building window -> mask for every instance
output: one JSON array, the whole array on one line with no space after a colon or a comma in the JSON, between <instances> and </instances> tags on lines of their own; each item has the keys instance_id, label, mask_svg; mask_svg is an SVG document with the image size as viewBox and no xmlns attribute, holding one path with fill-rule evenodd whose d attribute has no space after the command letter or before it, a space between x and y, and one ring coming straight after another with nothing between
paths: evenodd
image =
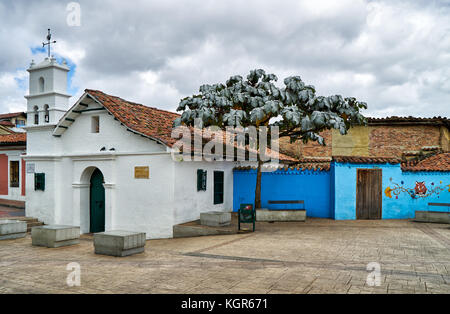
<instances>
[{"instance_id":1,"label":"building window","mask_svg":"<svg viewBox=\"0 0 450 314\"><path fill-rule=\"evenodd\" d=\"M214 171L214 204L222 204L224 201L224 172L222 171Z\"/></svg>"},{"instance_id":2,"label":"building window","mask_svg":"<svg viewBox=\"0 0 450 314\"><path fill-rule=\"evenodd\" d=\"M206 191L207 183L207 172L206 170L198 169L197 172L197 191Z\"/></svg>"},{"instance_id":3,"label":"building window","mask_svg":"<svg viewBox=\"0 0 450 314\"><path fill-rule=\"evenodd\" d=\"M34 124L37 124L35 125L39 124L39 116L38 107L36 106L34 106Z\"/></svg>"},{"instance_id":4,"label":"building window","mask_svg":"<svg viewBox=\"0 0 450 314\"><path fill-rule=\"evenodd\" d=\"M45 89L44 90L45 86L45 82L43 77L40 77L39 80L39 92L43 93Z\"/></svg>"},{"instance_id":5,"label":"building window","mask_svg":"<svg viewBox=\"0 0 450 314\"><path fill-rule=\"evenodd\" d=\"M91 133L99 133L99 116L93 116L91 122Z\"/></svg>"},{"instance_id":6,"label":"building window","mask_svg":"<svg viewBox=\"0 0 450 314\"><path fill-rule=\"evenodd\" d=\"M46 104L44 107L44 120L47 124L49 121L49 106Z\"/></svg>"},{"instance_id":7,"label":"building window","mask_svg":"<svg viewBox=\"0 0 450 314\"><path fill-rule=\"evenodd\" d=\"M37 191L39 190L44 191L45 189L45 173L35 173L35 190Z\"/></svg>"},{"instance_id":8,"label":"building window","mask_svg":"<svg viewBox=\"0 0 450 314\"><path fill-rule=\"evenodd\" d=\"M19 187L19 161L10 161L10 187Z\"/></svg>"},{"instance_id":9,"label":"building window","mask_svg":"<svg viewBox=\"0 0 450 314\"><path fill-rule=\"evenodd\" d=\"M21 127L25 126L25 120L17 119L16 122L16 127Z\"/></svg>"}]
</instances>

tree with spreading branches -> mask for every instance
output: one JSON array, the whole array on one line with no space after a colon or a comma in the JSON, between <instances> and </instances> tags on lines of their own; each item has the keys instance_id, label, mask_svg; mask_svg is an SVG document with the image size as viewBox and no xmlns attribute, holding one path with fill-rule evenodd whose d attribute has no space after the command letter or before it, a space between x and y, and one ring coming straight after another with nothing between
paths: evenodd
<instances>
[{"instance_id":1,"label":"tree with spreading branches","mask_svg":"<svg viewBox=\"0 0 450 314\"><path fill-rule=\"evenodd\" d=\"M263 69L251 70L245 81L240 75L230 77L225 84L202 85L199 90L199 94L184 98L180 101L177 111L182 112L181 117L174 122L174 126L184 125L193 126L197 123L200 128L216 126L225 131L226 127L237 127L246 128L252 126L258 130L262 127L279 126L280 137L289 137L292 143L301 139L304 143L310 141L316 141L322 145L326 144L320 133L325 130L333 128L339 130L340 134L345 135L352 126L366 124L366 118L359 112L363 109L367 109L366 103L358 101L352 97L344 98L339 95L327 96L317 96L314 86L306 85L299 76L286 77L282 88L276 86L277 77L273 74L267 74ZM255 208L261 208L261 170L263 163L260 153L258 155L257 179L255 194Z\"/></svg>"}]
</instances>

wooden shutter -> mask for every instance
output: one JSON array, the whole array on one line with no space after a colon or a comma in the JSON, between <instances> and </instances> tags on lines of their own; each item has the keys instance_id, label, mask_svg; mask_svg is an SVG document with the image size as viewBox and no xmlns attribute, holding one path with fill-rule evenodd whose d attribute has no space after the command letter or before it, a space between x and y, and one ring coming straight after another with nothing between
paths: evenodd
<instances>
[{"instance_id":1,"label":"wooden shutter","mask_svg":"<svg viewBox=\"0 0 450 314\"><path fill-rule=\"evenodd\" d=\"M207 172L206 170L198 169L197 172L197 191L206 191L207 181Z\"/></svg>"},{"instance_id":2,"label":"wooden shutter","mask_svg":"<svg viewBox=\"0 0 450 314\"><path fill-rule=\"evenodd\" d=\"M222 204L224 199L224 172L222 171L214 171L214 204Z\"/></svg>"},{"instance_id":3,"label":"wooden shutter","mask_svg":"<svg viewBox=\"0 0 450 314\"><path fill-rule=\"evenodd\" d=\"M45 189L45 173L35 173L35 188L36 192L38 190L44 191Z\"/></svg>"}]
</instances>

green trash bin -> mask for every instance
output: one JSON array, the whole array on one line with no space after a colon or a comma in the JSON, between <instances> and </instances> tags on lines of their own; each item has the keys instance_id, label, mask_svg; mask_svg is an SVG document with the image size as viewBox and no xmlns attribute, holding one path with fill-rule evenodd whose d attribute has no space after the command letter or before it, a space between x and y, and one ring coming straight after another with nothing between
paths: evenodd
<instances>
[{"instance_id":1,"label":"green trash bin","mask_svg":"<svg viewBox=\"0 0 450 314\"><path fill-rule=\"evenodd\" d=\"M241 226L240 228L241 223L249 223L253 224L253 232L255 231L256 213L253 204L241 204L240 207L238 214L238 230L241 230Z\"/></svg>"}]
</instances>

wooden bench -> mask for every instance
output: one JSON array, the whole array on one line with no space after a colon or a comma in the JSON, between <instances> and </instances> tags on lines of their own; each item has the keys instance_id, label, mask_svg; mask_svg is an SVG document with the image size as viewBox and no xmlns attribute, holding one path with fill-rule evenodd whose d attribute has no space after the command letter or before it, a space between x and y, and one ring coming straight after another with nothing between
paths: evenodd
<instances>
[{"instance_id":1,"label":"wooden bench","mask_svg":"<svg viewBox=\"0 0 450 314\"><path fill-rule=\"evenodd\" d=\"M447 211L416 211L415 214L415 221L420 222L442 223L450 223L450 203L428 203L428 206L437 207L447 207Z\"/></svg>"},{"instance_id":2,"label":"wooden bench","mask_svg":"<svg viewBox=\"0 0 450 314\"><path fill-rule=\"evenodd\" d=\"M254 209L253 204L241 204L238 213L238 230L241 230L241 226L240 228L241 223L252 223L253 225L253 233L255 230L256 214Z\"/></svg>"},{"instance_id":3,"label":"wooden bench","mask_svg":"<svg viewBox=\"0 0 450 314\"><path fill-rule=\"evenodd\" d=\"M268 200L269 207L271 205L286 205L283 207L291 207L289 208L278 208L260 209L256 211L258 221L267 221L271 222L278 221L306 221L306 213L305 204L304 200Z\"/></svg>"}]
</instances>

